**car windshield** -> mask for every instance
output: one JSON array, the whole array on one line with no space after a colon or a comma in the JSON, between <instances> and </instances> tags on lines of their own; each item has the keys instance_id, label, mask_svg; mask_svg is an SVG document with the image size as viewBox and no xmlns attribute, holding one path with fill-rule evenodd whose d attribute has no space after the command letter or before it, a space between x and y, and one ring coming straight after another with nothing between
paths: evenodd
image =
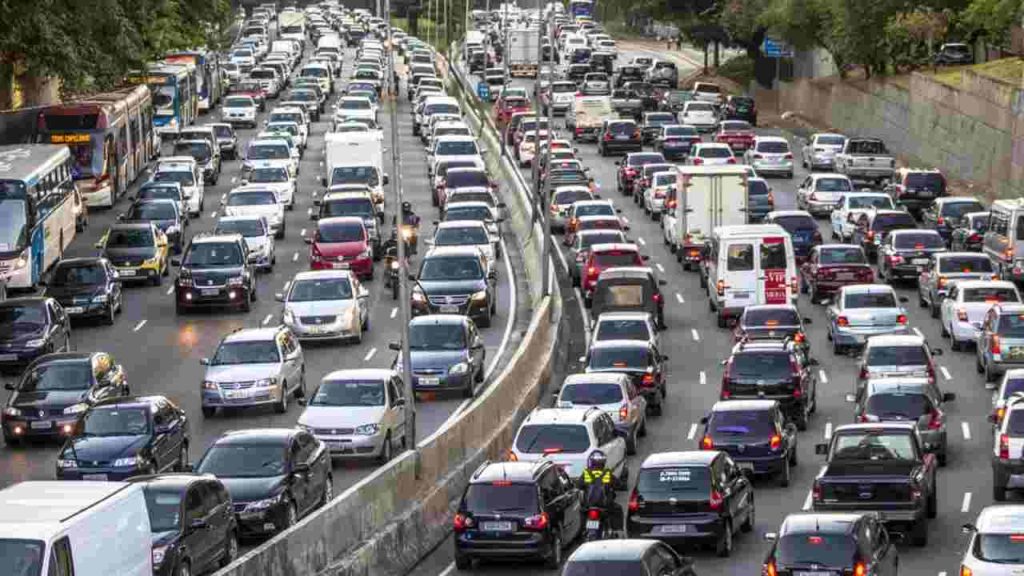
<instances>
[{"instance_id":1,"label":"car windshield","mask_svg":"<svg viewBox=\"0 0 1024 576\"><path fill-rule=\"evenodd\" d=\"M346 278L318 278L293 281L288 297L288 302L304 302L338 300L347 300L353 297L351 281Z\"/></svg>"},{"instance_id":2,"label":"car windshield","mask_svg":"<svg viewBox=\"0 0 1024 576\"><path fill-rule=\"evenodd\" d=\"M460 324L454 323L428 323L411 325L409 329L410 349L415 350L465 350L467 346L465 328Z\"/></svg>"},{"instance_id":3,"label":"car windshield","mask_svg":"<svg viewBox=\"0 0 1024 576\"><path fill-rule=\"evenodd\" d=\"M126 220L148 221L155 220L175 220L177 217L177 211L174 204L163 202L142 202L133 205L126 215Z\"/></svg>"},{"instance_id":4,"label":"car windshield","mask_svg":"<svg viewBox=\"0 0 1024 576\"><path fill-rule=\"evenodd\" d=\"M364 242L366 238L365 228L362 222L347 222L337 223L321 222L318 227L316 241L324 243L337 243Z\"/></svg>"},{"instance_id":5,"label":"car windshield","mask_svg":"<svg viewBox=\"0 0 1024 576\"><path fill-rule=\"evenodd\" d=\"M335 407L367 407L384 406L385 402L384 382L380 380L325 380L318 389L310 402L310 406Z\"/></svg>"},{"instance_id":6,"label":"car windshield","mask_svg":"<svg viewBox=\"0 0 1024 576\"><path fill-rule=\"evenodd\" d=\"M619 369L646 370L650 365L650 351L645 347L603 347L592 349L588 365L590 369L609 370Z\"/></svg>"},{"instance_id":7,"label":"car windshield","mask_svg":"<svg viewBox=\"0 0 1024 576\"><path fill-rule=\"evenodd\" d=\"M246 108L255 107L255 103L251 97L229 97L225 99L223 107L226 108Z\"/></svg>"},{"instance_id":8,"label":"car windshield","mask_svg":"<svg viewBox=\"0 0 1024 576\"><path fill-rule=\"evenodd\" d=\"M440 246L477 245L487 244L491 241L485 228L478 226L455 226L453 227L445 227L439 228L435 234L434 239L435 245Z\"/></svg>"},{"instance_id":9,"label":"car windshield","mask_svg":"<svg viewBox=\"0 0 1024 576\"><path fill-rule=\"evenodd\" d=\"M641 265L639 255L634 252L593 252L593 264L601 268L622 267L637 266Z\"/></svg>"},{"instance_id":10,"label":"car windshield","mask_svg":"<svg viewBox=\"0 0 1024 576\"><path fill-rule=\"evenodd\" d=\"M322 208L321 217L356 216L366 218L370 218L374 216L374 208L371 198L365 198L333 199L323 203Z\"/></svg>"},{"instance_id":11,"label":"car windshield","mask_svg":"<svg viewBox=\"0 0 1024 576\"><path fill-rule=\"evenodd\" d=\"M833 447L832 460L916 460L916 454L914 449L913 436L909 433L888 433L884 431L867 431L856 433L842 434L837 437Z\"/></svg>"},{"instance_id":12,"label":"car windshield","mask_svg":"<svg viewBox=\"0 0 1024 576\"><path fill-rule=\"evenodd\" d=\"M574 93L577 91L577 87L574 83L568 82L554 82L551 87L552 92L557 93Z\"/></svg>"},{"instance_id":13,"label":"car windshield","mask_svg":"<svg viewBox=\"0 0 1024 576\"><path fill-rule=\"evenodd\" d=\"M449 206L445 212L445 221L493 221L493 215L489 207L485 206Z\"/></svg>"},{"instance_id":14,"label":"car windshield","mask_svg":"<svg viewBox=\"0 0 1024 576\"><path fill-rule=\"evenodd\" d=\"M929 359L925 347L921 345L898 346L894 345L883 345L881 346L870 346L865 359L865 365L869 367L888 366L917 366L929 364Z\"/></svg>"},{"instance_id":15,"label":"car windshield","mask_svg":"<svg viewBox=\"0 0 1024 576\"><path fill-rule=\"evenodd\" d=\"M149 410L145 408L129 408L105 407L103 408L94 408L86 413L83 419L82 428L83 434L87 436L108 436L145 435L150 433Z\"/></svg>"},{"instance_id":16,"label":"car windshield","mask_svg":"<svg viewBox=\"0 0 1024 576\"><path fill-rule=\"evenodd\" d=\"M226 443L213 445L203 457L196 471L200 474L209 474L224 478L252 478L282 476L286 471L286 463L285 444L281 443L270 444L250 443Z\"/></svg>"},{"instance_id":17,"label":"car windshield","mask_svg":"<svg viewBox=\"0 0 1024 576\"><path fill-rule=\"evenodd\" d=\"M887 291L885 292L854 292L846 293L844 297L843 304L843 309L874 308L894 308L898 306L895 294L891 292Z\"/></svg>"},{"instance_id":18,"label":"car windshield","mask_svg":"<svg viewBox=\"0 0 1024 576\"><path fill-rule=\"evenodd\" d=\"M711 483L710 470L703 466L680 466L663 468L641 469L637 481L636 492L645 499L652 499L665 500L672 498L691 500L707 500L711 491Z\"/></svg>"},{"instance_id":19,"label":"car windshield","mask_svg":"<svg viewBox=\"0 0 1024 576\"><path fill-rule=\"evenodd\" d=\"M471 187L488 187L490 184L486 173L481 170L449 170L446 175L446 186L450 188Z\"/></svg>"},{"instance_id":20,"label":"car windshield","mask_svg":"<svg viewBox=\"0 0 1024 576\"><path fill-rule=\"evenodd\" d=\"M775 558L780 565L792 566L796 565L803 566L844 567L850 566L857 553L857 542L850 535L841 534L817 533L815 534L790 534L780 538L776 547Z\"/></svg>"},{"instance_id":21,"label":"car windshield","mask_svg":"<svg viewBox=\"0 0 1024 576\"><path fill-rule=\"evenodd\" d=\"M257 168L251 171L249 175L249 182L256 183L283 183L289 181L288 172L286 168L276 167L267 167L265 168Z\"/></svg>"},{"instance_id":22,"label":"car windshield","mask_svg":"<svg viewBox=\"0 0 1024 576\"><path fill-rule=\"evenodd\" d=\"M475 142L471 141L439 141L436 147L435 155L439 156L458 155L476 155L478 152Z\"/></svg>"},{"instance_id":23,"label":"car windshield","mask_svg":"<svg viewBox=\"0 0 1024 576\"><path fill-rule=\"evenodd\" d=\"M785 352L760 351L735 354L730 360L729 369L729 378L736 380L775 381L789 380L793 377L790 354Z\"/></svg>"},{"instance_id":24,"label":"car windshield","mask_svg":"<svg viewBox=\"0 0 1024 576\"><path fill-rule=\"evenodd\" d=\"M651 339L652 335L647 321L642 319L601 319L598 323L594 338L599 341L606 340L636 340L647 341Z\"/></svg>"},{"instance_id":25,"label":"car windshield","mask_svg":"<svg viewBox=\"0 0 1024 576\"><path fill-rule=\"evenodd\" d=\"M734 156L728 147L710 146L703 146L698 149L697 156L701 158L731 158Z\"/></svg>"},{"instance_id":26,"label":"car windshield","mask_svg":"<svg viewBox=\"0 0 1024 576\"><path fill-rule=\"evenodd\" d=\"M714 113L715 109L711 104L700 102L690 102L686 104L685 113L699 112L704 113Z\"/></svg>"},{"instance_id":27,"label":"car windshield","mask_svg":"<svg viewBox=\"0 0 1024 576\"><path fill-rule=\"evenodd\" d=\"M93 377L91 364L86 361L57 361L38 365L27 372L22 379L18 387L18 392L80 391L87 390L93 385Z\"/></svg>"},{"instance_id":28,"label":"car windshield","mask_svg":"<svg viewBox=\"0 0 1024 576\"><path fill-rule=\"evenodd\" d=\"M276 363L280 361L280 356L276 342L271 340L242 341L225 342L221 344L211 362L213 366L226 365Z\"/></svg>"},{"instance_id":29,"label":"car windshield","mask_svg":"<svg viewBox=\"0 0 1024 576\"><path fill-rule=\"evenodd\" d=\"M332 186L343 184L365 184L369 186L376 186L380 183L377 169L372 166L344 166L342 167L335 167L332 172L330 184Z\"/></svg>"},{"instance_id":30,"label":"car windshield","mask_svg":"<svg viewBox=\"0 0 1024 576\"><path fill-rule=\"evenodd\" d=\"M551 453L582 453L589 449L591 442L587 427L581 424L530 424L522 426L516 440L516 447L520 452L528 454Z\"/></svg>"},{"instance_id":31,"label":"car windshield","mask_svg":"<svg viewBox=\"0 0 1024 576\"><path fill-rule=\"evenodd\" d=\"M289 147L285 144L261 144L259 145L251 145L248 151L247 159L254 160L271 160L290 159Z\"/></svg>"},{"instance_id":32,"label":"car windshield","mask_svg":"<svg viewBox=\"0 0 1024 576\"><path fill-rule=\"evenodd\" d=\"M505 512L522 512L528 514L538 511L538 490L536 485L527 483L516 483L499 481L491 483L476 483L470 484L463 499L462 508L470 514L491 514Z\"/></svg>"},{"instance_id":33,"label":"car windshield","mask_svg":"<svg viewBox=\"0 0 1024 576\"><path fill-rule=\"evenodd\" d=\"M801 324L801 319L795 308L760 308L748 307L742 317L741 324L744 327L798 326Z\"/></svg>"},{"instance_id":34,"label":"car windshield","mask_svg":"<svg viewBox=\"0 0 1024 576\"><path fill-rule=\"evenodd\" d=\"M998 316L998 334L1002 336L1015 338L1024 337L1024 314L1002 314Z\"/></svg>"},{"instance_id":35,"label":"car windshield","mask_svg":"<svg viewBox=\"0 0 1024 576\"><path fill-rule=\"evenodd\" d=\"M229 194L227 200L227 206L231 207L254 206L273 206L279 204L276 195L270 191L254 191L252 192L234 192Z\"/></svg>"},{"instance_id":36,"label":"car windshield","mask_svg":"<svg viewBox=\"0 0 1024 576\"><path fill-rule=\"evenodd\" d=\"M194 174L188 170L164 170L162 171L158 171L154 174L153 179L154 182L173 182L181 184L183 186L192 186L196 184Z\"/></svg>"},{"instance_id":37,"label":"car windshield","mask_svg":"<svg viewBox=\"0 0 1024 576\"><path fill-rule=\"evenodd\" d=\"M975 256L950 256L942 257L939 261L939 273L989 273L993 272L993 267L992 262L987 256L981 255Z\"/></svg>"},{"instance_id":38,"label":"car windshield","mask_svg":"<svg viewBox=\"0 0 1024 576\"><path fill-rule=\"evenodd\" d=\"M928 249L939 249L945 247L945 243L940 235L936 233L918 233L902 233L896 236L893 240L893 244L896 249L909 249L913 250Z\"/></svg>"},{"instance_id":39,"label":"car windshield","mask_svg":"<svg viewBox=\"0 0 1024 576\"><path fill-rule=\"evenodd\" d=\"M667 137L674 137L693 136L698 135L696 128L680 126L675 126L671 127L664 128L664 135Z\"/></svg>"},{"instance_id":40,"label":"car windshield","mask_svg":"<svg viewBox=\"0 0 1024 576\"><path fill-rule=\"evenodd\" d=\"M777 433L773 414L765 410L754 410L744 411L728 409L730 410L713 411L707 425L708 432L713 438L728 437L748 437L765 438Z\"/></svg>"},{"instance_id":41,"label":"car windshield","mask_svg":"<svg viewBox=\"0 0 1024 576\"><path fill-rule=\"evenodd\" d=\"M49 285L58 286L89 286L106 283L107 275L105 267L100 264L85 264L83 265L59 265L53 275Z\"/></svg>"},{"instance_id":42,"label":"car windshield","mask_svg":"<svg viewBox=\"0 0 1024 576\"><path fill-rule=\"evenodd\" d=\"M932 412L931 401L919 390L896 391L872 394L868 398L864 409L864 413L876 416L883 420L904 419L916 420L922 416Z\"/></svg>"},{"instance_id":43,"label":"car windshield","mask_svg":"<svg viewBox=\"0 0 1024 576\"><path fill-rule=\"evenodd\" d=\"M1024 563L1024 534L988 534L982 533L977 536L974 543L974 554L980 561L996 564L1011 564L1015 566Z\"/></svg>"},{"instance_id":44,"label":"car windshield","mask_svg":"<svg viewBox=\"0 0 1024 576\"><path fill-rule=\"evenodd\" d=\"M963 290L963 302L968 303L987 303L1010 302L1019 302L1018 293L1014 289L1007 287L978 287L976 288L967 288Z\"/></svg>"},{"instance_id":45,"label":"car windshield","mask_svg":"<svg viewBox=\"0 0 1024 576\"><path fill-rule=\"evenodd\" d=\"M852 191L852 186L850 181L845 178L818 178L815 182L815 190L822 192L847 192Z\"/></svg>"},{"instance_id":46,"label":"car windshield","mask_svg":"<svg viewBox=\"0 0 1024 576\"><path fill-rule=\"evenodd\" d=\"M419 275L419 281L454 281L475 280L483 278L484 272L479 259L474 257L432 257L424 260Z\"/></svg>"},{"instance_id":47,"label":"car windshield","mask_svg":"<svg viewBox=\"0 0 1024 576\"><path fill-rule=\"evenodd\" d=\"M948 202L943 204L941 211L942 216L958 219L967 213L984 211L984 208L979 201L960 201L958 202Z\"/></svg>"},{"instance_id":48,"label":"car windshield","mask_svg":"<svg viewBox=\"0 0 1024 576\"><path fill-rule=\"evenodd\" d=\"M363 99L345 99L341 101L338 107L339 109L350 110L368 110L372 108L372 105L370 101Z\"/></svg>"},{"instance_id":49,"label":"car windshield","mask_svg":"<svg viewBox=\"0 0 1024 576\"><path fill-rule=\"evenodd\" d=\"M195 267L213 267L240 266L242 262L242 256L240 248L234 243L227 244L211 243L192 244L183 264L186 266Z\"/></svg>"},{"instance_id":50,"label":"car windshield","mask_svg":"<svg viewBox=\"0 0 1024 576\"><path fill-rule=\"evenodd\" d=\"M233 130L230 126L224 125L214 125L213 128L215 135L218 139L229 139L235 136Z\"/></svg>"},{"instance_id":51,"label":"car windshield","mask_svg":"<svg viewBox=\"0 0 1024 576\"><path fill-rule=\"evenodd\" d=\"M41 574L43 560L44 542L37 540L31 540L4 538L0 540L0 558L4 558L4 564L0 569L0 576L40 576Z\"/></svg>"},{"instance_id":52,"label":"car windshield","mask_svg":"<svg viewBox=\"0 0 1024 576\"><path fill-rule=\"evenodd\" d=\"M215 228L215 234L231 234L236 233L241 235L246 238L252 238L266 236L266 231L263 224L260 220L253 218L251 219L227 220L222 220L218 222Z\"/></svg>"},{"instance_id":53,"label":"car windshield","mask_svg":"<svg viewBox=\"0 0 1024 576\"><path fill-rule=\"evenodd\" d=\"M151 228L135 228L117 229L110 231L105 245L109 248L134 248L153 247L155 243L154 235Z\"/></svg>"},{"instance_id":54,"label":"car windshield","mask_svg":"<svg viewBox=\"0 0 1024 576\"><path fill-rule=\"evenodd\" d=\"M789 152L789 146L787 142L781 141L776 141L764 141L757 144L756 152L772 154L783 154Z\"/></svg>"},{"instance_id":55,"label":"car windshield","mask_svg":"<svg viewBox=\"0 0 1024 576\"><path fill-rule=\"evenodd\" d=\"M150 523L151 533L172 532L179 530L181 518L181 505L182 493L180 488L165 488L144 484L143 486Z\"/></svg>"},{"instance_id":56,"label":"car windshield","mask_svg":"<svg viewBox=\"0 0 1024 576\"><path fill-rule=\"evenodd\" d=\"M862 249L858 247L851 247L847 248L834 248L822 249L819 253L819 258L820 264L866 264L866 258Z\"/></svg>"},{"instance_id":57,"label":"car windshield","mask_svg":"<svg viewBox=\"0 0 1024 576\"><path fill-rule=\"evenodd\" d=\"M798 231L804 231L808 230L813 231L817 230L817 224L813 218L809 215L789 215L787 216L779 216L774 219L774 223L780 225L788 232L792 234Z\"/></svg>"},{"instance_id":58,"label":"car windshield","mask_svg":"<svg viewBox=\"0 0 1024 576\"><path fill-rule=\"evenodd\" d=\"M563 386L558 400L576 405L602 405L624 402L623 393L620 384L616 383L582 383Z\"/></svg>"}]
</instances>

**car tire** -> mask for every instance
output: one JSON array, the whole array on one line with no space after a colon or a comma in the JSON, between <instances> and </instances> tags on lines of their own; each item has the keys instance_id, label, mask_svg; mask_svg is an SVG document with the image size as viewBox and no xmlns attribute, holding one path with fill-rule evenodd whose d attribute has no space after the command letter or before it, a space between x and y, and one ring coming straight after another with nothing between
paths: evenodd
<instances>
[{"instance_id":1,"label":"car tire","mask_svg":"<svg viewBox=\"0 0 1024 576\"><path fill-rule=\"evenodd\" d=\"M104 324L109 325L113 325L115 322L116 308L115 303L111 302L103 319Z\"/></svg>"},{"instance_id":2,"label":"car tire","mask_svg":"<svg viewBox=\"0 0 1024 576\"><path fill-rule=\"evenodd\" d=\"M926 514L929 519L933 519L937 517L937 513L938 509L937 504L937 485L933 484L931 492L927 499L926 506Z\"/></svg>"},{"instance_id":3,"label":"car tire","mask_svg":"<svg viewBox=\"0 0 1024 576\"><path fill-rule=\"evenodd\" d=\"M181 561L173 572L175 576L191 576L191 568L189 562L186 560Z\"/></svg>"},{"instance_id":4,"label":"car tire","mask_svg":"<svg viewBox=\"0 0 1024 576\"><path fill-rule=\"evenodd\" d=\"M726 316L722 313L720 311L717 315L717 326L720 328L726 328L728 323Z\"/></svg>"},{"instance_id":5,"label":"car tire","mask_svg":"<svg viewBox=\"0 0 1024 576\"><path fill-rule=\"evenodd\" d=\"M471 570L473 565L472 559L464 554L460 553L457 550L454 555L454 563L457 570Z\"/></svg>"},{"instance_id":6,"label":"car tire","mask_svg":"<svg viewBox=\"0 0 1024 576\"><path fill-rule=\"evenodd\" d=\"M292 499L288 498L287 500L285 518L285 524L279 531L279 532L287 529L295 525L298 520L298 514L296 505Z\"/></svg>"},{"instance_id":7,"label":"car tire","mask_svg":"<svg viewBox=\"0 0 1024 576\"><path fill-rule=\"evenodd\" d=\"M287 382L282 382L282 389L281 398L278 402L274 404L274 411L279 414L283 414L287 412L289 403L288 402L288 398L289 396Z\"/></svg>"},{"instance_id":8,"label":"car tire","mask_svg":"<svg viewBox=\"0 0 1024 576\"><path fill-rule=\"evenodd\" d=\"M391 460L392 456L391 434L388 432L385 437L381 450L380 454L378 456L378 462L382 464L389 462Z\"/></svg>"},{"instance_id":9,"label":"car tire","mask_svg":"<svg viewBox=\"0 0 1024 576\"><path fill-rule=\"evenodd\" d=\"M643 417L640 424L638 432L638 437L647 437L646 418L647 417Z\"/></svg>"},{"instance_id":10,"label":"car tire","mask_svg":"<svg viewBox=\"0 0 1024 576\"><path fill-rule=\"evenodd\" d=\"M716 546L716 555L719 557L726 558L730 556L732 552L732 525L731 520L726 520L724 526L722 535Z\"/></svg>"},{"instance_id":11,"label":"car tire","mask_svg":"<svg viewBox=\"0 0 1024 576\"><path fill-rule=\"evenodd\" d=\"M929 304L929 311L931 318L936 319L940 317L940 310L933 297Z\"/></svg>"},{"instance_id":12,"label":"car tire","mask_svg":"<svg viewBox=\"0 0 1024 576\"><path fill-rule=\"evenodd\" d=\"M210 418L214 416L216 412L216 408L208 406L203 406L201 410L202 414L205 418Z\"/></svg>"},{"instance_id":13,"label":"car tire","mask_svg":"<svg viewBox=\"0 0 1024 576\"><path fill-rule=\"evenodd\" d=\"M552 538L551 548L551 552L544 560L545 567L552 569L557 569L561 566L562 552L562 540L561 536L558 532L559 528L553 526L552 530L556 532Z\"/></svg>"},{"instance_id":14,"label":"car tire","mask_svg":"<svg viewBox=\"0 0 1024 576\"><path fill-rule=\"evenodd\" d=\"M779 473L778 480L779 486L785 488L790 485L791 475L791 469L787 461L782 467L782 469Z\"/></svg>"},{"instance_id":15,"label":"car tire","mask_svg":"<svg viewBox=\"0 0 1024 576\"><path fill-rule=\"evenodd\" d=\"M950 331L949 335L951 343L950 346L953 351L963 351L966 347L965 343L957 339L954 334Z\"/></svg>"},{"instance_id":16,"label":"car tire","mask_svg":"<svg viewBox=\"0 0 1024 576\"><path fill-rule=\"evenodd\" d=\"M329 474L326 478L324 487L323 492L321 498L320 507L326 506L328 504L334 499L333 482L333 477Z\"/></svg>"},{"instance_id":17,"label":"car tire","mask_svg":"<svg viewBox=\"0 0 1024 576\"><path fill-rule=\"evenodd\" d=\"M189 455L188 446L187 442L183 443L178 456L178 460L176 464L175 469L180 472L185 472L189 461Z\"/></svg>"},{"instance_id":18,"label":"car tire","mask_svg":"<svg viewBox=\"0 0 1024 576\"><path fill-rule=\"evenodd\" d=\"M747 517L741 525L741 532L748 533L752 532L756 523L756 508L754 499L751 496L750 509Z\"/></svg>"},{"instance_id":19,"label":"car tire","mask_svg":"<svg viewBox=\"0 0 1024 576\"><path fill-rule=\"evenodd\" d=\"M919 307L923 309L925 308L929 308L929 303L925 299L923 294L919 289L918 294L918 301Z\"/></svg>"},{"instance_id":20,"label":"car tire","mask_svg":"<svg viewBox=\"0 0 1024 576\"><path fill-rule=\"evenodd\" d=\"M626 437L626 454L631 456L636 454L637 450L638 438L637 440L638 433L635 429Z\"/></svg>"},{"instance_id":21,"label":"car tire","mask_svg":"<svg viewBox=\"0 0 1024 576\"><path fill-rule=\"evenodd\" d=\"M993 479L993 492L992 496L994 501L1001 502L1006 500L1006 496L1007 486L1005 480L1000 484L1000 479L997 474Z\"/></svg>"},{"instance_id":22,"label":"car tire","mask_svg":"<svg viewBox=\"0 0 1024 576\"><path fill-rule=\"evenodd\" d=\"M927 519L921 519L914 524L911 529L910 538L913 545L920 548L927 546L928 540L928 523Z\"/></svg>"},{"instance_id":23,"label":"car tire","mask_svg":"<svg viewBox=\"0 0 1024 576\"><path fill-rule=\"evenodd\" d=\"M219 565L222 568L226 567L234 561L238 556L239 550L238 537L236 531L233 530L228 533L226 545L220 560Z\"/></svg>"},{"instance_id":24,"label":"car tire","mask_svg":"<svg viewBox=\"0 0 1024 576\"><path fill-rule=\"evenodd\" d=\"M983 374L985 370L981 361L980 357L976 354L976 372L979 374Z\"/></svg>"}]
</instances>

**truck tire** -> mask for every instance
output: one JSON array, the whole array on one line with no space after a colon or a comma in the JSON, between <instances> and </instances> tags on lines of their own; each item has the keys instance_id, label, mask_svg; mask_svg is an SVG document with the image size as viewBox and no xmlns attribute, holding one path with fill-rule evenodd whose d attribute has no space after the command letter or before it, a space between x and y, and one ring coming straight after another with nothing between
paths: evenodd
<instances>
[{"instance_id":1,"label":"truck tire","mask_svg":"<svg viewBox=\"0 0 1024 576\"><path fill-rule=\"evenodd\" d=\"M914 524L911 529L910 536L911 541L914 546L919 548L927 546L928 540L928 523L927 519L921 519Z\"/></svg>"}]
</instances>

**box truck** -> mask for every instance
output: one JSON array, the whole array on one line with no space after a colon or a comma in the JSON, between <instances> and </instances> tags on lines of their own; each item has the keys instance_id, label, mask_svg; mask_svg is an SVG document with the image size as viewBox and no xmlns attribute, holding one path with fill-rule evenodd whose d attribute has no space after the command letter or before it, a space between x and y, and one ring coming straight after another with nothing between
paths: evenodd
<instances>
[{"instance_id":1,"label":"box truck","mask_svg":"<svg viewBox=\"0 0 1024 576\"><path fill-rule=\"evenodd\" d=\"M522 76L535 77L539 67L540 31L536 28L520 28L508 30L508 66L511 76Z\"/></svg>"},{"instance_id":2,"label":"box truck","mask_svg":"<svg viewBox=\"0 0 1024 576\"><path fill-rule=\"evenodd\" d=\"M364 186L369 189L379 215L383 215L385 202L384 185L388 184L389 176L383 171L383 143L378 133L374 132L325 133L326 173L323 178L323 184L332 192L355 186Z\"/></svg>"},{"instance_id":3,"label":"box truck","mask_svg":"<svg viewBox=\"0 0 1024 576\"><path fill-rule=\"evenodd\" d=\"M676 186L669 190L666 200L666 207L662 220L663 235L665 241L686 270L694 269L701 261L701 250L715 228L722 226L746 224L747 196L747 172L744 166L680 166Z\"/></svg>"}]
</instances>

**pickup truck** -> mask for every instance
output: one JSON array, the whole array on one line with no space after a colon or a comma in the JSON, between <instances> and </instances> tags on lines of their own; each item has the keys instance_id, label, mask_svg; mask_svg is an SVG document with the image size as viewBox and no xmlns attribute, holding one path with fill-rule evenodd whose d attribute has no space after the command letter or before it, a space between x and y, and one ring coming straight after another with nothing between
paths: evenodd
<instances>
[{"instance_id":1,"label":"pickup truck","mask_svg":"<svg viewBox=\"0 0 1024 576\"><path fill-rule=\"evenodd\" d=\"M643 106L642 100L639 95L635 94L632 90L622 88L614 90L611 96L611 104L613 112L622 117L634 118L638 121L642 118Z\"/></svg>"},{"instance_id":2,"label":"pickup truck","mask_svg":"<svg viewBox=\"0 0 1024 576\"><path fill-rule=\"evenodd\" d=\"M928 519L936 517L937 508L936 479L938 466L935 454L927 453L914 422L876 422L845 425L835 429L828 443L816 445L816 454L827 455L827 463L814 480L812 491L812 509L817 512L876 512L888 527L907 530L914 546L925 547L928 539Z\"/></svg>"},{"instance_id":3,"label":"pickup truck","mask_svg":"<svg viewBox=\"0 0 1024 576\"><path fill-rule=\"evenodd\" d=\"M869 181L879 184L892 179L895 171L895 159L887 149L883 141L879 139L869 138L847 138L843 148L835 157L835 166L836 172L843 174L854 180Z\"/></svg>"}]
</instances>

